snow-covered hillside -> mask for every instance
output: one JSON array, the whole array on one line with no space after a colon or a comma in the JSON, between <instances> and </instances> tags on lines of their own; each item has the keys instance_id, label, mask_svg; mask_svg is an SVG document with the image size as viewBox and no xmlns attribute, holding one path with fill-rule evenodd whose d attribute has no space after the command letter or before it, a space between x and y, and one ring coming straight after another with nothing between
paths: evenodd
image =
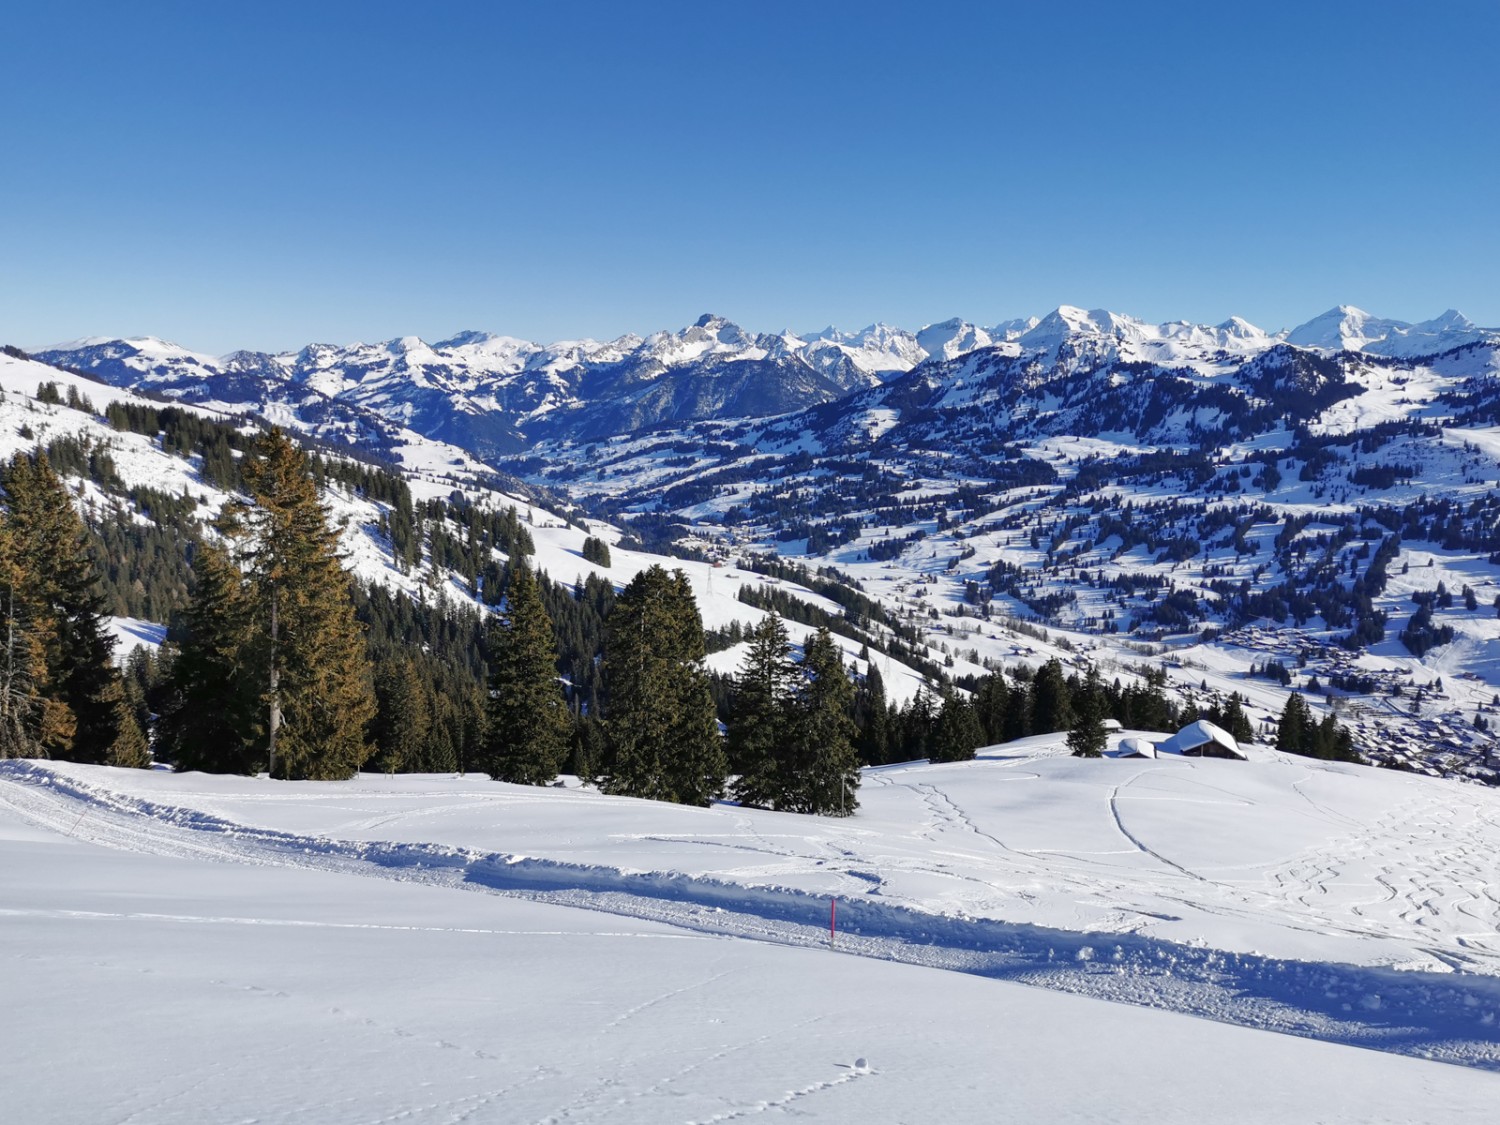
<instances>
[{"instance_id":1,"label":"snow-covered hillside","mask_svg":"<svg viewBox=\"0 0 1500 1125\"><path fill-rule=\"evenodd\" d=\"M1069 759L1047 740L986 752L974 763L867 770L859 815L845 822L734 808L686 809L568 789L525 789L467 777L365 777L352 783L292 783L27 763L0 765L1 962L13 1037L0 1059L27 1120L190 1120L230 1112L269 1121L399 1116L408 1119L719 1121L777 1111L827 1119L993 1121L997 1103L1046 1121L1455 1121L1477 1119L1499 1089L1495 1075L1341 1047L1345 1043L1490 1069L1500 1065L1495 899L1486 888L1500 805L1491 792L1415 777L1259 755L1254 761ZM92 1060L66 1087L35 1081L32 1063L67 1044ZM835 954L828 953L829 897L837 897Z\"/></svg>"},{"instance_id":2,"label":"snow-covered hillside","mask_svg":"<svg viewBox=\"0 0 1500 1125\"><path fill-rule=\"evenodd\" d=\"M463 451L404 430L394 452L415 500L461 498L484 509L515 508L534 542L533 565L557 581L572 585L595 573L621 588L646 567L664 564L686 571L706 628L752 627L767 613L738 599L741 587L760 579L706 561L669 558L619 545L621 530L603 521L567 520L526 492L498 488L492 474ZM100 413L111 403L158 406L162 403L41 364L0 354L0 459L69 436L108 454L124 486L145 486L197 501L205 527L230 496L204 479L195 461L164 452L160 438L115 430ZM383 585L420 599L431 595L433 583L428 573L402 570L393 563L390 544L380 532L380 520L390 506L355 495L335 484L324 490L324 502L343 527L341 543L347 568L363 582ZM891 699L907 702L921 686L922 677L897 659L879 657ZM93 481L71 477L80 505L105 513L113 502ZM475 605L473 594L452 572L443 575L437 587L456 605ZM47 382L89 404L93 411L37 400L38 389ZM143 638L143 623L124 621L116 631L122 651L138 643L159 643L159 633ZM611 565L605 567L583 558L583 541L592 534L611 543ZM828 612L838 613L840 607L793 582L779 581L778 588ZM732 672L743 654L742 644L713 655L711 666ZM863 670L868 664L857 659L861 644L839 636L850 664ZM812 628L792 621L788 629L798 645L811 634ZM221 421L234 417L200 403L187 407ZM120 518L147 519L139 511Z\"/></svg>"}]
</instances>

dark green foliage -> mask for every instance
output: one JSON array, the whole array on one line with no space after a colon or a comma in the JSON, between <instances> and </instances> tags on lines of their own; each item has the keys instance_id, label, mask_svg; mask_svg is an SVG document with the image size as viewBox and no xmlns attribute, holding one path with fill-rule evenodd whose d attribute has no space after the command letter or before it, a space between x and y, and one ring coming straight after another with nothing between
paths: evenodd
<instances>
[{"instance_id":1,"label":"dark green foliage","mask_svg":"<svg viewBox=\"0 0 1500 1125\"><path fill-rule=\"evenodd\" d=\"M602 688L599 656L603 647L606 621L615 603L614 589L609 580L591 574L571 587L553 582L544 575L538 575L539 590L556 638L558 671L571 686L573 709L578 713L598 716L601 710Z\"/></svg>"},{"instance_id":2,"label":"dark green foliage","mask_svg":"<svg viewBox=\"0 0 1500 1125\"><path fill-rule=\"evenodd\" d=\"M1354 750L1352 737L1348 730L1339 725L1331 712L1319 723L1300 694L1294 693L1288 697L1278 724L1277 749L1288 752L1321 759L1354 762L1362 762L1361 756Z\"/></svg>"},{"instance_id":3,"label":"dark green foliage","mask_svg":"<svg viewBox=\"0 0 1500 1125\"><path fill-rule=\"evenodd\" d=\"M387 773L421 770L426 763L431 727L430 705L427 691L414 662L406 656L392 656L375 667L376 715L370 731L376 749L375 767Z\"/></svg>"},{"instance_id":4,"label":"dark green foliage","mask_svg":"<svg viewBox=\"0 0 1500 1125\"><path fill-rule=\"evenodd\" d=\"M1030 733L1037 734L1068 730L1072 728L1074 716L1070 689L1059 661L1054 658L1044 663L1037 673L1031 689L1031 710Z\"/></svg>"},{"instance_id":5,"label":"dark green foliage","mask_svg":"<svg viewBox=\"0 0 1500 1125\"><path fill-rule=\"evenodd\" d=\"M791 770L783 789L790 797L785 806L792 811L831 816L852 816L858 805L859 764L853 743L857 732L850 715L855 694L838 647L827 629L821 629L805 644L801 672L801 683L795 697Z\"/></svg>"},{"instance_id":6,"label":"dark green foliage","mask_svg":"<svg viewBox=\"0 0 1500 1125\"><path fill-rule=\"evenodd\" d=\"M482 655L483 625L477 612L448 604L420 602L377 585L367 589L355 586L353 593L356 616L367 631L369 656L377 671L391 661L409 660L418 677L429 720L426 740L415 758L407 757L397 769L432 772L452 772L478 761L484 725L486 671ZM385 695L400 690L397 679L377 676L375 686L378 704L390 714L402 706L387 702Z\"/></svg>"},{"instance_id":7,"label":"dark green foliage","mask_svg":"<svg viewBox=\"0 0 1500 1125\"><path fill-rule=\"evenodd\" d=\"M891 712L892 749L891 761L909 761L927 758L933 741L938 714L938 705L924 684L906 707Z\"/></svg>"},{"instance_id":8,"label":"dark green foliage","mask_svg":"<svg viewBox=\"0 0 1500 1125\"><path fill-rule=\"evenodd\" d=\"M1238 693L1231 693L1228 699L1221 701L1216 697L1205 711L1203 717L1219 726L1229 733L1238 741L1254 741L1254 730L1242 707L1242 700Z\"/></svg>"},{"instance_id":9,"label":"dark green foliage","mask_svg":"<svg viewBox=\"0 0 1500 1125\"><path fill-rule=\"evenodd\" d=\"M582 556L585 560L602 567L611 567L611 555L608 543L602 539L594 536L590 536L585 539L582 549Z\"/></svg>"},{"instance_id":10,"label":"dark green foliage","mask_svg":"<svg viewBox=\"0 0 1500 1125\"><path fill-rule=\"evenodd\" d=\"M487 632L490 670L487 728L481 765L495 780L537 785L551 783L561 768L572 745L572 723L557 673L555 637L533 573L523 561L513 566L506 594L506 621L493 616Z\"/></svg>"},{"instance_id":11,"label":"dark green foliage","mask_svg":"<svg viewBox=\"0 0 1500 1125\"><path fill-rule=\"evenodd\" d=\"M18 563L15 537L8 519L0 521L0 643L0 758L46 757L49 748L70 741L73 727L72 712L54 695L46 658L47 643L55 630L55 624L27 601L28 576Z\"/></svg>"},{"instance_id":12,"label":"dark green foliage","mask_svg":"<svg viewBox=\"0 0 1500 1125\"><path fill-rule=\"evenodd\" d=\"M786 630L780 619L772 614L751 631L750 647L735 683L730 707L729 740L732 768L738 772L733 794L745 805L821 815L851 815L857 807L859 763L854 744L858 731L851 716L855 703L855 691L829 630L821 629L806 643L801 666L792 663Z\"/></svg>"},{"instance_id":13,"label":"dark green foliage","mask_svg":"<svg viewBox=\"0 0 1500 1125\"><path fill-rule=\"evenodd\" d=\"M985 730L971 701L960 693L950 691L944 695L928 750L928 758L934 762L954 762L974 759L976 749L987 742Z\"/></svg>"},{"instance_id":14,"label":"dark green foliage","mask_svg":"<svg viewBox=\"0 0 1500 1125\"><path fill-rule=\"evenodd\" d=\"M704 653L702 625L686 574L653 566L639 573L617 600L608 625L604 656L608 715L607 730L608 754L601 773L601 786L608 792L705 806L723 792L727 764L703 661Z\"/></svg>"},{"instance_id":15,"label":"dark green foliage","mask_svg":"<svg viewBox=\"0 0 1500 1125\"><path fill-rule=\"evenodd\" d=\"M792 725L791 705L798 672L791 658L791 649L786 628L777 614L767 615L750 633L749 647L733 685L728 726L728 754L730 770L738 775L733 786L733 797L744 805L769 808L783 807L783 797L792 781L789 772L793 764L787 757Z\"/></svg>"},{"instance_id":16,"label":"dark green foliage","mask_svg":"<svg viewBox=\"0 0 1500 1125\"><path fill-rule=\"evenodd\" d=\"M1432 593L1418 594L1413 596L1420 606L1412 616L1407 626L1400 634L1401 641L1413 655L1419 658L1432 649L1451 642L1455 635L1454 627L1446 624L1440 625L1434 623L1433 614L1435 597Z\"/></svg>"},{"instance_id":17,"label":"dark green foliage","mask_svg":"<svg viewBox=\"0 0 1500 1125\"><path fill-rule=\"evenodd\" d=\"M106 609L99 587L99 571L88 532L44 452L18 453L4 470L2 482L10 505L5 518L19 582L16 590L23 615L36 622L51 696L71 713L71 724L58 714L42 747L50 755L95 764L109 761L119 733L119 701L122 688L111 661L113 644L103 625Z\"/></svg>"},{"instance_id":18,"label":"dark green foliage","mask_svg":"<svg viewBox=\"0 0 1500 1125\"><path fill-rule=\"evenodd\" d=\"M891 761L891 725L883 678L872 659L866 673L855 686L853 716L858 732L856 744L860 760L867 765L878 765Z\"/></svg>"},{"instance_id":19,"label":"dark green foliage","mask_svg":"<svg viewBox=\"0 0 1500 1125\"><path fill-rule=\"evenodd\" d=\"M1104 722L1106 717L1104 693L1096 672L1092 668L1080 691L1075 693L1074 712L1074 721L1067 737L1067 745L1073 757L1100 758L1107 745L1107 734Z\"/></svg>"},{"instance_id":20,"label":"dark green foliage","mask_svg":"<svg viewBox=\"0 0 1500 1125\"><path fill-rule=\"evenodd\" d=\"M1012 704L1012 693L1003 676L997 673L986 677L977 686L973 698L975 713L984 731L985 743L992 744L1006 741L1007 716Z\"/></svg>"},{"instance_id":21,"label":"dark green foliage","mask_svg":"<svg viewBox=\"0 0 1500 1125\"><path fill-rule=\"evenodd\" d=\"M115 705L117 733L106 760L110 765L127 768L148 768L151 762L151 754L146 734L139 722L134 708L122 690L115 698Z\"/></svg>"},{"instance_id":22,"label":"dark green foliage","mask_svg":"<svg viewBox=\"0 0 1500 1125\"><path fill-rule=\"evenodd\" d=\"M247 582L223 546L206 542L197 549L194 567L197 587L182 630L180 650L172 664L171 685L158 722L156 743L159 755L182 770L251 774L265 766L257 682L246 662L252 629L254 608ZM224 531L235 531L233 524L224 524Z\"/></svg>"},{"instance_id":23,"label":"dark green foliage","mask_svg":"<svg viewBox=\"0 0 1500 1125\"><path fill-rule=\"evenodd\" d=\"M268 764L273 775L291 778L333 779L351 777L372 753L365 729L374 716L375 704L363 634L354 616L347 579L338 556L338 534L320 500L304 454L278 429L262 437L244 470L255 504L247 513L247 563L253 594L253 630L246 665L262 691L267 715Z\"/></svg>"}]
</instances>

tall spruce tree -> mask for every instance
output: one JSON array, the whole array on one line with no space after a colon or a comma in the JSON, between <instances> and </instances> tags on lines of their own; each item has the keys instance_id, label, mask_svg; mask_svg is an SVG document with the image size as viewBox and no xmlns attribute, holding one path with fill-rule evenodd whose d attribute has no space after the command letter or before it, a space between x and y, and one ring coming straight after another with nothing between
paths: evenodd
<instances>
[{"instance_id":1,"label":"tall spruce tree","mask_svg":"<svg viewBox=\"0 0 1500 1125\"><path fill-rule=\"evenodd\" d=\"M427 691L412 660L404 655L389 653L375 668L376 714L371 733L376 747L375 764L383 772L413 771L422 769L431 731L431 717Z\"/></svg>"},{"instance_id":2,"label":"tall spruce tree","mask_svg":"<svg viewBox=\"0 0 1500 1125\"><path fill-rule=\"evenodd\" d=\"M1104 723L1104 716L1099 699L1094 693L1085 692L1080 695L1075 712L1074 724L1067 737L1067 745L1073 757L1100 758L1107 745L1107 733Z\"/></svg>"},{"instance_id":3,"label":"tall spruce tree","mask_svg":"<svg viewBox=\"0 0 1500 1125\"><path fill-rule=\"evenodd\" d=\"M929 760L935 763L973 760L977 748L985 743L985 731L971 702L956 691L949 691L944 694L928 753Z\"/></svg>"},{"instance_id":4,"label":"tall spruce tree","mask_svg":"<svg viewBox=\"0 0 1500 1125\"><path fill-rule=\"evenodd\" d=\"M519 558L512 566L506 594L506 620L492 616L488 627L489 673L488 720L481 767L496 780L533 785L547 784L556 778L572 747L573 720L558 677L555 634L532 570Z\"/></svg>"},{"instance_id":5,"label":"tall spruce tree","mask_svg":"<svg viewBox=\"0 0 1500 1125\"><path fill-rule=\"evenodd\" d=\"M44 639L52 623L40 614L32 613L26 595L26 579L16 557L15 537L6 518L0 516L0 646L0 758L46 757L49 746L70 745L73 731L73 712L50 692Z\"/></svg>"},{"instance_id":6,"label":"tall spruce tree","mask_svg":"<svg viewBox=\"0 0 1500 1125\"><path fill-rule=\"evenodd\" d=\"M230 514L218 522L225 543L206 541L196 545L193 562L196 589L185 617L179 651L172 665L170 699L157 723L157 752L180 770L251 774L266 766L259 680L249 662L249 647L255 622L255 607L247 581L227 547L243 530Z\"/></svg>"},{"instance_id":7,"label":"tall spruce tree","mask_svg":"<svg viewBox=\"0 0 1500 1125\"><path fill-rule=\"evenodd\" d=\"M856 685L854 715L859 732L857 747L861 761L868 765L884 764L891 760L891 728L888 703L881 674L874 661L870 659L864 678Z\"/></svg>"},{"instance_id":8,"label":"tall spruce tree","mask_svg":"<svg viewBox=\"0 0 1500 1125\"><path fill-rule=\"evenodd\" d=\"M1006 716L1011 703L1011 692L1001 672L995 672L984 678L977 687L973 701L977 716L984 731L987 745L1006 741Z\"/></svg>"},{"instance_id":9,"label":"tall spruce tree","mask_svg":"<svg viewBox=\"0 0 1500 1125\"><path fill-rule=\"evenodd\" d=\"M1301 694L1293 692L1289 695L1278 723L1276 745L1278 750L1294 753L1302 753L1310 732L1315 726L1310 710Z\"/></svg>"},{"instance_id":10,"label":"tall spruce tree","mask_svg":"<svg viewBox=\"0 0 1500 1125\"><path fill-rule=\"evenodd\" d=\"M151 752L145 732L141 727L133 707L122 689L116 696L117 734L108 754L108 764L119 767L132 768L149 768L151 761Z\"/></svg>"},{"instance_id":11,"label":"tall spruce tree","mask_svg":"<svg viewBox=\"0 0 1500 1125\"><path fill-rule=\"evenodd\" d=\"M773 612L751 630L748 650L734 684L728 727L729 769L737 775L732 787L733 797L746 806L769 808L783 807L783 794L791 779L788 755L793 691L797 675L787 631L780 617Z\"/></svg>"},{"instance_id":12,"label":"tall spruce tree","mask_svg":"<svg viewBox=\"0 0 1500 1125\"><path fill-rule=\"evenodd\" d=\"M2 474L8 504L5 523L9 531L19 614L32 622L33 635L41 644L49 692L53 702L40 746L47 755L83 762L107 763L119 732L118 702L122 688L112 663L113 643L104 625L105 605L100 589L100 569L90 545L87 529L73 506L69 494L42 451L16 454Z\"/></svg>"},{"instance_id":13,"label":"tall spruce tree","mask_svg":"<svg viewBox=\"0 0 1500 1125\"><path fill-rule=\"evenodd\" d=\"M782 787L790 798L784 806L792 811L833 816L851 816L858 807L859 763L853 742L857 732L851 717L854 691L839 650L825 625L806 643L801 667L802 679L797 700L791 774Z\"/></svg>"},{"instance_id":14,"label":"tall spruce tree","mask_svg":"<svg viewBox=\"0 0 1500 1125\"><path fill-rule=\"evenodd\" d=\"M1101 679L1096 669L1091 667L1083 683L1072 693L1073 721L1066 741L1071 754L1076 757L1100 758L1107 745L1107 734L1105 723L1107 716L1107 700Z\"/></svg>"},{"instance_id":15,"label":"tall spruce tree","mask_svg":"<svg viewBox=\"0 0 1500 1125\"><path fill-rule=\"evenodd\" d=\"M616 601L607 626L604 652L607 758L599 781L606 792L705 806L723 793L727 763L703 659L705 654L701 620L687 577L680 569L670 574L658 565L639 572Z\"/></svg>"},{"instance_id":16,"label":"tall spruce tree","mask_svg":"<svg viewBox=\"0 0 1500 1125\"><path fill-rule=\"evenodd\" d=\"M1073 710L1070 691L1060 662L1054 658L1044 663L1037 673L1032 685L1031 698L1031 733L1040 734L1071 729L1073 722Z\"/></svg>"},{"instance_id":17,"label":"tall spruce tree","mask_svg":"<svg viewBox=\"0 0 1500 1125\"><path fill-rule=\"evenodd\" d=\"M338 779L352 777L372 753L366 730L376 711L364 634L354 615L348 578L338 554L338 532L321 502L305 454L277 428L260 437L243 472L255 503L245 518L249 532L248 560L256 610L252 659L263 691L268 764L273 776L302 779Z\"/></svg>"}]
</instances>

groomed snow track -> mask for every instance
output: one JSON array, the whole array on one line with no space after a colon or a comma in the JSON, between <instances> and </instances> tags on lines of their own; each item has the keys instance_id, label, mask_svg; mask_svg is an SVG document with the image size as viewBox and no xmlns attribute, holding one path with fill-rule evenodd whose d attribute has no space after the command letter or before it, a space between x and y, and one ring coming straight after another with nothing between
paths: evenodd
<instances>
[{"instance_id":1,"label":"groomed snow track","mask_svg":"<svg viewBox=\"0 0 1500 1125\"><path fill-rule=\"evenodd\" d=\"M840 898L836 952L969 973L1313 1038L1500 1071L1500 978L1459 972L1439 973L1261 957L1128 934L1098 934L927 913L873 898ZM235 823L199 811L141 800L59 774L42 762L0 762L0 801L31 822L104 847L198 860L287 866L472 890L662 922L707 934L799 946L828 946L829 899L787 887L753 886L668 872L639 872L420 843L366 842L299 835Z\"/></svg>"}]
</instances>

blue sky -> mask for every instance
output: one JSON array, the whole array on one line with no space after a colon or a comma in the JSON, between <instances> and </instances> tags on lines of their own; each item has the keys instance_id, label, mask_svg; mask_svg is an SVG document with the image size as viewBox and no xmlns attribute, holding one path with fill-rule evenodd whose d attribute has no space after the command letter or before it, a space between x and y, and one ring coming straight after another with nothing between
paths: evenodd
<instances>
[{"instance_id":1,"label":"blue sky","mask_svg":"<svg viewBox=\"0 0 1500 1125\"><path fill-rule=\"evenodd\" d=\"M0 339L30 347L87 334L159 335L208 352L483 329L546 340L678 327L711 309L758 330L858 327L878 319L911 327L957 315L985 324L1070 303L1158 319L1222 320L1233 313L1275 330L1345 302L1410 320L1458 307L1480 323L1500 324L1500 74L1500 3L1486 2L1260 4L526 3L84 4L56 0L7 7L0 96Z\"/></svg>"}]
</instances>

